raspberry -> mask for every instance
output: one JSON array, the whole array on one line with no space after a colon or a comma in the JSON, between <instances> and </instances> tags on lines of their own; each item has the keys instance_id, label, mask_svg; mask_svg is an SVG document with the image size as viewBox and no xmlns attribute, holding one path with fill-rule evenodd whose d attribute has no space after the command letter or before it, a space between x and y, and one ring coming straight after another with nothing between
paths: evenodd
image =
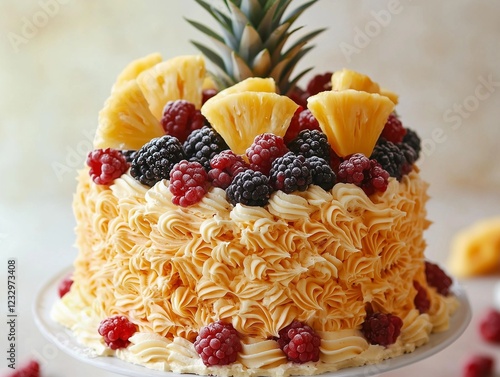
<instances>
[{"instance_id":1,"label":"raspberry","mask_svg":"<svg viewBox=\"0 0 500 377\"><path fill-rule=\"evenodd\" d=\"M296 111L293 116L284 138L286 144L289 144L293 139L297 137L300 131L307 129L312 130L320 130L319 124L315 117L314 117L309 109L305 109L300 106Z\"/></svg>"},{"instance_id":2,"label":"raspberry","mask_svg":"<svg viewBox=\"0 0 500 377\"><path fill-rule=\"evenodd\" d=\"M286 355L288 360L297 363L305 363L311 361L315 362L319 360L319 349L321 340L318 334L309 326L298 321L293 321L292 323L279 331L279 338L276 339L280 348L281 348Z\"/></svg>"},{"instance_id":3,"label":"raspberry","mask_svg":"<svg viewBox=\"0 0 500 377\"><path fill-rule=\"evenodd\" d=\"M196 110L195 105L185 100L168 101L164 108L161 123L166 133L177 138L180 142L184 142L193 130L203 127L205 119L199 110Z\"/></svg>"},{"instance_id":4,"label":"raspberry","mask_svg":"<svg viewBox=\"0 0 500 377\"><path fill-rule=\"evenodd\" d=\"M308 96L312 96L321 92L326 91L332 89L331 78L333 74L332 72L326 72L326 73L315 75L309 82L306 89Z\"/></svg>"},{"instance_id":5,"label":"raspberry","mask_svg":"<svg viewBox=\"0 0 500 377\"><path fill-rule=\"evenodd\" d=\"M226 324L221 321L217 321L206 326L201 329L194 343L194 347L196 351L200 356L204 364L208 367L218 365L227 365L235 362L238 354L242 349L241 341L237 332L231 324Z\"/></svg>"},{"instance_id":6,"label":"raspberry","mask_svg":"<svg viewBox=\"0 0 500 377\"><path fill-rule=\"evenodd\" d=\"M329 164L323 159L315 156L306 159L306 164L307 163L311 171L312 179L312 183L321 187L327 191L331 189L335 185L336 181L336 176Z\"/></svg>"},{"instance_id":7,"label":"raspberry","mask_svg":"<svg viewBox=\"0 0 500 377\"><path fill-rule=\"evenodd\" d=\"M386 170L391 176L401 180L403 173L403 168L407 161L403 152L393 143L380 137L374 149L370 158L375 160L380 163L384 170Z\"/></svg>"},{"instance_id":8,"label":"raspberry","mask_svg":"<svg viewBox=\"0 0 500 377\"><path fill-rule=\"evenodd\" d=\"M371 160L362 154L358 153L352 155L346 160L340 163L339 166L337 176L339 182L346 183L351 183L363 189L366 194L370 195L376 192L385 192L388 185L389 174L375 160Z\"/></svg>"},{"instance_id":9,"label":"raspberry","mask_svg":"<svg viewBox=\"0 0 500 377\"><path fill-rule=\"evenodd\" d=\"M267 175L271 168L272 163L275 159L284 155L289 151L281 137L268 133L264 133L255 137L253 144L246 150L246 155L249 161L250 168L255 171L259 171Z\"/></svg>"},{"instance_id":10,"label":"raspberry","mask_svg":"<svg viewBox=\"0 0 500 377\"><path fill-rule=\"evenodd\" d=\"M307 100L308 94L301 88L297 86L295 86L290 92L289 90L288 97L291 99L297 104L303 108L307 108Z\"/></svg>"},{"instance_id":11,"label":"raspberry","mask_svg":"<svg viewBox=\"0 0 500 377\"><path fill-rule=\"evenodd\" d=\"M407 145L411 147L416 153L416 157L415 162L419 158L421 150L421 142L420 138L416 132L412 130L407 128L406 130L407 130L406 134L404 137L402 142Z\"/></svg>"},{"instance_id":12,"label":"raspberry","mask_svg":"<svg viewBox=\"0 0 500 377\"><path fill-rule=\"evenodd\" d=\"M103 336L106 344L110 349L116 350L122 348L126 348L130 344L129 339L137 330L137 326L128 320L128 318L124 316L116 315L117 316L110 317L102 321L101 322L98 329L98 333Z\"/></svg>"},{"instance_id":13,"label":"raspberry","mask_svg":"<svg viewBox=\"0 0 500 377\"><path fill-rule=\"evenodd\" d=\"M425 269L426 279L428 284L436 289L438 293L444 296L448 296L450 293L450 288L453 282L451 278L436 264L426 261L425 264Z\"/></svg>"},{"instance_id":14,"label":"raspberry","mask_svg":"<svg viewBox=\"0 0 500 377\"><path fill-rule=\"evenodd\" d=\"M89 174L94 182L99 185L111 185L115 179L119 177L128 170L129 165L126 160L126 158L122 155L120 151L109 148L104 149L97 149L90 152L87 158L87 164L90 168Z\"/></svg>"},{"instance_id":15,"label":"raspberry","mask_svg":"<svg viewBox=\"0 0 500 377\"><path fill-rule=\"evenodd\" d=\"M491 343L500 344L500 311L493 309L489 309L483 316L480 320L479 325L480 334L484 340Z\"/></svg>"},{"instance_id":16,"label":"raspberry","mask_svg":"<svg viewBox=\"0 0 500 377\"><path fill-rule=\"evenodd\" d=\"M203 104L208 100L216 95L219 92L215 89L204 89L202 92L202 104Z\"/></svg>"},{"instance_id":17,"label":"raspberry","mask_svg":"<svg viewBox=\"0 0 500 377\"><path fill-rule=\"evenodd\" d=\"M275 190L281 190L286 193L290 193L296 191L305 191L312 182L312 176L310 168L306 161L305 157L301 155L297 155L292 152L289 152L282 157L276 159L273 163L269 174L271 185Z\"/></svg>"},{"instance_id":18,"label":"raspberry","mask_svg":"<svg viewBox=\"0 0 500 377\"><path fill-rule=\"evenodd\" d=\"M172 202L183 207L187 207L198 202L203 198L207 191L208 174L200 163L196 162L190 162L183 160L174 166L170 173L169 191L174 195Z\"/></svg>"},{"instance_id":19,"label":"raspberry","mask_svg":"<svg viewBox=\"0 0 500 377\"><path fill-rule=\"evenodd\" d=\"M226 150L213 157L210 163L211 169L208 173L208 177L214 187L225 189L229 186L237 174L249 168L248 164L244 161L242 157L235 154L230 150Z\"/></svg>"},{"instance_id":20,"label":"raspberry","mask_svg":"<svg viewBox=\"0 0 500 377\"><path fill-rule=\"evenodd\" d=\"M398 316L376 312L374 313L368 314L362 326L362 332L370 344L378 344L386 347L391 344L395 343L400 333L403 322Z\"/></svg>"},{"instance_id":21,"label":"raspberry","mask_svg":"<svg viewBox=\"0 0 500 377\"><path fill-rule=\"evenodd\" d=\"M267 204L271 194L272 188L269 183L269 178L260 172L257 172L249 169L237 174L234 178L232 183L226 188L226 196L231 204L235 205L239 203L251 206L263 206Z\"/></svg>"},{"instance_id":22,"label":"raspberry","mask_svg":"<svg viewBox=\"0 0 500 377\"><path fill-rule=\"evenodd\" d=\"M170 172L174 165L185 158L182 146L176 137L165 135L161 137L153 139L142 147L136 154L131 166L131 175L141 183L151 187L163 179L169 179Z\"/></svg>"},{"instance_id":23,"label":"raspberry","mask_svg":"<svg viewBox=\"0 0 500 377\"><path fill-rule=\"evenodd\" d=\"M316 156L324 159L329 162L330 158L330 154L331 148L328 142L325 134L318 130L312 130L306 129L299 132L297 137L288 144L288 148L293 152L299 155L302 155L307 158L308 157Z\"/></svg>"},{"instance_id":24,"label":"raspberry","mask_svg":"<svg viewBox=\"0 0 500 377\"><path fill-rule=\"evenodd\" d=\"M394 113L390 114L382 132L380 136L389 141L396 144L402 142L404 137L408 131L403 127L402 123Z\"/></svg>"},{"instance_id":25,"label":"raspberry","mask_svg":"<svg viewBox=\"0 0 500 377\"><path fill-rule=\"evenodd\" d=\"M492 357L484 355L472 355L466 362L463 368L463 377L493 377L494 371L494 360Z\"/></svg>"},{"instance_id":26,"label":"raspberry","mask_svg":"<svg viewBox=\"0 0 500 377\"><path fill-rule=\"evenodd\" d=\"M121 153L125 158L128 163L131 163L135 157L137 150L120 150Z\"/></svg>"},{"instance_id":27,"label":"raspberry","mask_svg":"<svg viewBox=\"0 0 500 377\"><path fill-rule=\"evenodd\" d=\"M415 290L416 288L417 293L414 299L414 305L416 309L418 309L421 314L426 313L427 313L430 307L431 303L427 292L425 288L420 285L417 281L414 281L413 283Z\"/></svg>"},{"instance_id":28,"label":"raspberry","mask_svg":"<svg viewBox=\"0 0 500 377\"><path fill-rule=\"evenodd\" d=\"M28 362L24 363L18 367L11 373L6 375L5 377L40 377L40 367L39 363L35 360L29 360Z\"/></svg>"},{"instance_id":29,"label":"raspberry","mask_svg":"<svg viewBox=\"0 0 500 377\"><path fill-rule=\"evenodd\" d=\"M198 162L204 167L207 172L210 170L210 160L217 154L229 148L228 147L222 138L215 130L208 126L203 126L202 128L193 131L188 137L184 143L183 146L186 156L188 160Z\"/></svg>"},{"instance_id":30,"label":"raspberry","mask_svg":"<svg viewBox=\"0 0 500 377\"><path fill-rule=\"evenodd\" d=\"M62 298L65 294L69 292L71 287L73 283L72 274L68 274L70 275L65 276L60 282L58 286L58 293L60 298Z\"/></svg>"}]
</instances>

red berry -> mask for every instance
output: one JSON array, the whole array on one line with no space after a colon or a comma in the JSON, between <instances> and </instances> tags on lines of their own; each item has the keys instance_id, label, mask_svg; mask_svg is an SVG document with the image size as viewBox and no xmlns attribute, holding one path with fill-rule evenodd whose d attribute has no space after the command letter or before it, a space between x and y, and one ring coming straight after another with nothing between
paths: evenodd
<instances>
[{"instance_id":1,"label":"red berry","mask_svg":"<svg viewBox=\"0 0 500 377\"><path fill-rule=\"evenodd\" d=\"M474 355L467 360L464 366L463 371L463 377L493 377L494 364L494 360L492 357L483 355Z\"/></svg>"},{"instance_id":2,"label":"red berry","mask_svg":"<svg viewBox=\"0 0 500 377\"><path fill-rule=\"evenodd\" d=\"M124 155L122 155L120 151L109 148L104 149L97 149L90 152L87 158L87 164L90 168L89 173L94 183L101 185L111 185L115 179L119 177L128 170L129 166Z\"/></svg>"},{"instance_id":3,"label":"red berry","mask_svg":"<svg viewBox=\"0 0 500 377\"><path fill-rule=\"evenodd\" d=\"M307 101L308 93L307 93L301 88L297 86L296 86L288 93L288 97L294 101L297 104L303 108L307 108Z\"/></svg>"},{"instance_id":4,"label":"red berry","mask_svg":"<svg viewBox=\"0 0 500 377\"><path fill-rule=\"evenodd\" d=\"M182 143L186 140L190 133L194 130L202 128L204 124L204 118L200 111L195 109L195 105L185 100L176 100L174 101L169 101L164 108L161 123L166 133L177 138Z\"/></svg>"},{"instance_id":5,"label":"red berry","mask_svg":"<svg viewBox=\"0 0 500 377\"><path fill-rule=\"evenodd\" d=\"M217 321L206 326L201 329L194 343L194 347L196 351L201 357L203 362L206 366L223 365L227 365L235 362L238 354L242 348L241 342L238 334L231 324L226 324L221 321Z\"/></svg>"},{"instance_id":6,"label":"red berry","mask_svg":"<svg viewBox=\"0 0 500 377\"><path fill-rule=\"evenodd\" d=\"M216 89L204 89L202 93L202 104L203 104L209 99L215 96L218 92Z\"/></svg>"},{"instance_id":7,"label":"red berry","mask_svg":"<svg viewBox=\"0 0 500 377\"><path fill-rule=\"evenodd\" d=\"M314 117L309 109L304 109L303 107L299 107L294 114L291 121L284 138L285 143L287 144L297 137L299 133L303 130L307 129L312 130L316 130L320 131L319 123L315 117Z\"/></svg>"},{"instance_id":8,"label":"red berry","mask_svg":"<svg viewBox=\"0 0 500 377\"><path fill-rule=\"evenodd\" d=\"M413 282L414 287L417 291L417 293L414 299L414 304L416 309L418 309L420 313L427 313L430 308L431 303L426 289L420 285L417 281Z\"/></svg>"},{"instance_id":9,"label":"red berry","mask_svg":"<svg viewBox=\"0 0 500 377\"><path fill-rule=\"evenodd\" d=\"M35 360L29 360L29 361L23 364L18 367L11 373L6 375L5 377L40 377L40 367L39 363Z\"/></svg>"},{"instance_id":10,"label":"red berry","mask_svg":"<svg viewBox=\"0 0 500 377\"><path fill-rule=\"evenodd\" d=\"M500 344L500 311L493 309L489 309L483 316L480 321L479 327L482 338L488 342L498 344Z\"/></svg>"},{"instance_id":11,"label":"red berry","mask_svg":"<svg viewBox=\"0 0 500 377\"><path fill-rule=\"evenodd\" d=\"M436 289L438 293L444 296L448 296L450 293L450 288L453 282L451 278L436 264L426 261L425 264L425 269L426 279L428 284Z\"/></svg>"},{"instance_id":12,"label":"red berry","mask_svg":"<svg viewBox=\"0 0 500 377\"><path fill-rule=\"evenodd\" d=\"M325 72L327 73L315 75L309 82L306 89L308 96L312 96L321 92L333 89L332 88L331 79L333 72Z\"/></svg>"},{"instance_id":13,"label":"red berry","mask_svg":"<svg viewBox=\"0 0 500 377\"><path fill-rule=\"evenodd\" d=\"M170 179L169 190L174 195L172 202L183 207L187 207L198 202L203 198L207 191L208 174L202 165L198 162L189 162L186 160L182 160L174 166L170 173Z\"/></svg>"},{"instance_id":14,"label":"red berry","mask_svg":"<svg viewBox=\"0 0 500 377\"><path fill-rule=\"evenodd\" d=\"M58 286L58 290L59 296L61 299L65 294L69 292L71 287L73 283L72 274L69 274L63 278L60 282Z\"/></svg>"},{"instance_id":15,"label":"red berry","mask_svg":"<svg viewBox=\"0 0 500 377\"><path fill-rule=\"evenodd\" d=\"M230 150L226 150L214 156L210 162L211 169L208 173L208 177L213 186L225 189L229 186L237 174L249 168L248 164L244 161L242 157L235 154Z\"/></svg>"},{"instance_id":16,"label":"red berry","mask_svg":"<svg viewBox=\"0 0 500 377\"><path fill-rule=\"evenodd\" d=\"M384 346L387 346L395 343L400 333L403 322L399 317L391 314L377 313L368 314L362 326L362 332L370 344L376 344Z\"/></svg>"},{"instance_id":17,"label":"red berry","mask_svg":"<svg viewBox=\"0 0 500 377\"><path fill-rule=\"evenodd\" d=\"M129 339L137 330L137 326L129 321L127 317L119 315L117 315L106 319L101 322L98 329L98 333L103 336L105 342L108 347L114 350L122 348L126 348L130 344Z\"/></svg>"},{"instance_id":18,"label":"red berry","mask_svg":"<svg viewBox=\"0 0 500 377\"><path fill-rule=\"evenodd\" d=\"M266 175L269 174L272 163L275 159L284 155L289 151L284 142L283 138L270 133L264 133L256 137L253 143L246 151L246 155L248 158L251 170L259 171Z\"/></svg>"},{"instance_id":19,"label":"red berry","mask_svg":"<svg viewBox=\"0 0 500 377\"><path fill-rule=\"evenodd\" d=\"M357 153L352 155L347 159L341 162L338 167L337 177L339 182L346 183L352 183L362 188L367 195L370 195L377 191L381 192L385 192L388 186L389 173L385 170L382 167L377 161L369 159L361 153Z\"/></svg>"},{"instance_id":20,"label":"red berry","mask_svg":"<svg viewBox=\"0 0 500 377\"><path fill-rule=\"evenodd\" d=\"M402 142L404 137L407 132L403 126L401 122L394 113L390 114L388 119L381 134L381 138L382 137L389 141L396 144Z\"/></svg>"},{"instance_id":21,"label":"red berry","mask_svg":"<svg viewBox=\"0 0 500 377\"><path fill-rule=\"evenodd\" d=\"M311 327L298 321L293 321L292 323L279 331L279 338L276 339L280 347L286 355L288 360L298 363L305 363L311 361L319 361L319 348L321 343L321 339Z\"/></svg>"}]
</instances>

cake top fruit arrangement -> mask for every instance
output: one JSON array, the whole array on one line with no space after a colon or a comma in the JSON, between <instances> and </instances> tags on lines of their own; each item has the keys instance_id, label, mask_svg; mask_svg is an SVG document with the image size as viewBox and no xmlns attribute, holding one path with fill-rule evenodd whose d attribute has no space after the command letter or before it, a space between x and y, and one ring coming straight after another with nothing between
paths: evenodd
<instances>
[{"instance_id":1,"label":"cake top fruit arrangement","mask_svg":"<svg viewBox=\"0 0 500 377\"><path fill-rule=\"evenodd\" d=\"M368 195L386 191L390 176L399 180L412 170L420 151L420 141L415 132L403 126L394 109L398 101L397 95L380 87L366 75L346 69L315 75L303 89L298 83L310 69L305 70L292 77L295 66L311 48L307 43L323 30L311 31L290 44L290 38L298 29L293 25L299 16L317 1L311 1L290 11L291 0L223 1L224 9L219 9L204 0L194 0L214 18L221 27L220 34L193 20L187 21L209 37L218 48L217 52L198 42L193 42L215 67L216 73L208 72L202 55L182 56L164 61L156 53L130 63L119 76L99 117L99 124L95 138L95 149L87 156L91 176L96 184L109 185L127 171L142 184L151 187L161 180L168 180L174 203L184 207L198 203L212 186L224 189L229 203L264 207L273 192L280 190L286 193L306 190L312 184L329 191L337 183L355 184Z\"/></svg>"}]
</instances>

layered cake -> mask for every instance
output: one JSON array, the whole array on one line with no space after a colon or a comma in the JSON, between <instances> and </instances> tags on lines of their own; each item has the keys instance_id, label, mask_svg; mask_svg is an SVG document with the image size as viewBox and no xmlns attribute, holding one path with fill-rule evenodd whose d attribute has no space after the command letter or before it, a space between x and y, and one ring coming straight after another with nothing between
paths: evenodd
<instances>
[{"instance_id":1,"label":"layered cake","mask_svg":"<svg viewBox=\"0 0 500 377\"><path fill-rule=\"evenodd\" d=\"M164 60L156 53L132 62L119 76L101 113L93 149L79 174L74 203L78 254L71 277L61 283L61 297L52 310L53 319L71 329L76 339L99 355L112 356L156 370L223 376L269 376L310 375L378 362L413 351L427 342L432 333L446 330L457 302L450 288L452 281L437 265L426 260L423 233L430 223L426 218L427 184L421 178L416 164L421 145L416 133L404 126L395 109L399 98L363 74L346 69L314 76L303 89L298 83L304 72L291 79L291 70L309 48L306 42L318 33L312 31L284 53L282 49L299 14L314 2L290 12L287 1L226 2L226 13L198 0L225 27L223 37L190 20L194 26L208 33L227 53L222 57L200 44L201 51L225 73L207 72L205 57L188 55Z\"/></svg>"}]
</instances>

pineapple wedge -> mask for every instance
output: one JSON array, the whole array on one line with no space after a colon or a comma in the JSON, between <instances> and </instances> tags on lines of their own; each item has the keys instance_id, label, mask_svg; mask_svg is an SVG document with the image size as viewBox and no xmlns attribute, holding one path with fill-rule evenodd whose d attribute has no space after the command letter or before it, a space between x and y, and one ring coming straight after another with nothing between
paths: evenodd
<instances>
[{"instance_id":1,"label":"pineapple wedge","mask_svg":"<svg viewBox=\"0 0 500 377\"><path fill-rule=\"evenodd\" d=\"M223 95L218 94L207 101L200 110L214 128L223 138L234 153L243 155L248 147L252 144L257 135L268 132L283 137L298 106L294 101L287 97L272 93L247 91Z\"/></svg>"},{"instance_id":2,"label":"pineapple wedge","mask_svg":"<svg viewBox=\"0 0 500 377\"><path fill-rule=\"evenodd\" d=\"M151 112L148 104L140 88L135 80L131 80L117 87L106 102L104 107L99 114L99 123L96 132L94 143L94 148L112 148L124 150L131 149L138 149L155 137L163 136L165 133L160 123Z\"/></svg>"},{"instance_id":3,"label":"pineapple wedge","mask_svg":"<svg viewBox=\"0 0 500 377\"><path fill-rule=\"evenodd\" d=\"M162 56L158 53L154 53L135 60L128 64L125 68L119 75L112 89L113 92L115 90L120 86L129 81L134 80L144 71L154 66L162 61Z\"/></svg>"},{"instance_id":4,"label":"pineapple wedge","mask_svg":"<svg viewBox=\"0 0 500 377\"><path fill-rule=\"evenodd\" d=\"M340 91L349 89L353 89L359 91L363 91L369 93L377 93L389 98L396 106L398 103L398 95L391 91L385 89L381 89L379 85L373 81L367 76L358 72L347 69L343 69L334 73L331 78L332 90Z\"/></svg>"},{"instance_id":5,"label":"pineapple wedge","mask_svg":"<svg viewBox=\"0 0 500 377\"><path fill-rule=\"evenodd\" d=\"M450 272L457 277L469 277L493 273L500 271L500 217L483 220L457 234L453 240L451 247L451 253L449 262Z\"/></svg>"},{"instance_id":6,"label":"pineapple wedge","mask_svg":"<svg viewBox=\"0 0 500 377\"><path fill-rule=\"evenodd\" d=\"M224 96L230 94L238 93L243 92L261 92L276 93L276 84L273 78L268 78L250 77L232 86L225 89L218 93L218 96Z\"/></svg>"},{"instance_id":7,"label":"pineapple wedge","mask_svg":"<svg viewBox=\"0 0 500 377\"><path fill-rule=\"evenodd\" d=\"M201 106L202 102L202 88L205 78L206 71L204 57L197 56L181 56L162 62L143 72L137 77L137 81L143 93L149 104L152 113L160 121L163 114L163 109L168 101L183 99L193 103L198 110Z\"/></svg>"},{"instance_id":8,"label":"pineapple wedge","mask_svg":"<svg viewBox=\"0 0 500 377\"><path fill-rule=\"evenodd\" d=\"M341 91L324 91L308 99L308 107L319 123L322 130L326 135L330 144L339 157L344 157L356 153L362 153L369 158L390 114L394 108L393 102L386 97L376 94L372 94L362 91L349 89Z\"/></svg>"}]
</instances>

